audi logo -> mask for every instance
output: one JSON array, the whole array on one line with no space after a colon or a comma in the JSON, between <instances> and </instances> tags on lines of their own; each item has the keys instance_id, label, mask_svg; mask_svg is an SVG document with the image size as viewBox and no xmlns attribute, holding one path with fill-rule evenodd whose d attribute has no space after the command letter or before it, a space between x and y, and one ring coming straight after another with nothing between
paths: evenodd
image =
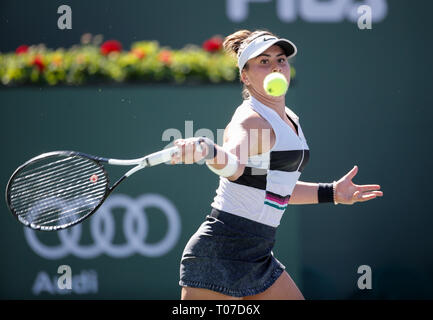
<instances>
[{"instance_id":1,"label":"audi logo","mask_svg":"<svg viewBox=\"0 0 433 320\"><path fill-rule=\"evenodd\" d=\"M138 254L149 257L157 257L165 255L176 245L180 235L181 225L178 211L171 201L159 194L147 194L134 199L126 195L116 194L111 196L106 201L90 219L90 232L93 243L89 245L80 244L83 225L79 224L69 229L62 230L58 232L60 244L54 246L50 246L42 243L33 229L25 227L24 232L26 240L35 253L46 259L61 259L71 254L82 259L91 259L103 254L116 258L125 258L134 254ZM148 221L145 209L150 207L159 209L165 216L168 222L168 229L162 240L156 243L146 243L146 238L150 227ZM124 208L123 232L126 240L124 244L114 244L113 240L116 232L116 226L112 212L113 208Z\"/></svg>"}]
</instances>

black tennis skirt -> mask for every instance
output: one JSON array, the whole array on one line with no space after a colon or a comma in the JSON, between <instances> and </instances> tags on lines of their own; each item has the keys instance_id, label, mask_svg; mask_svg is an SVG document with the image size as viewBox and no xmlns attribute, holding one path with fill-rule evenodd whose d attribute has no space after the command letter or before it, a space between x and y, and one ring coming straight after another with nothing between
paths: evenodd
<instances>
[{"instance_id":1,"label":"black tennis skirt","mask_svg":"<svg viewBox=\"0 0 433 320\"><path fill-rule=\"evenodd\" d=\"M211 212L193 236L189 240L183 252L180 267L180 286L203 288L236 297L241 297L258 294L269 288L278 278L286 267L274 257L272 251L275 241L276 228L269 226L238 216L212 208Z\"/></svg>"}]
</instances>

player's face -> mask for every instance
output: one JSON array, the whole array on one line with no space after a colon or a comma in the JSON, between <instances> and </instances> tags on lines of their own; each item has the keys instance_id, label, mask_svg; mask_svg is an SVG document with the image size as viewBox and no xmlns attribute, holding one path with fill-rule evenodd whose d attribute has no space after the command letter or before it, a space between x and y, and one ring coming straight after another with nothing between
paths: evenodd
<instances>
[{"instance_id":1,"label":"player's face","mask_svg":"<svg viewBox=\"0 0 433 320\"><path fill-rule=\"evenodd\" d=\"M262 94L266 94L263 87L263 82L265 77L272 72L279 72L285 75L285 76L290 84L290 66L288 62L287 58L282 48L277 45L273 45L257 57L249 60L248 63L248 70L243 69L243 81L247 86L251 87Z\"/></svg>"}]
</instances>

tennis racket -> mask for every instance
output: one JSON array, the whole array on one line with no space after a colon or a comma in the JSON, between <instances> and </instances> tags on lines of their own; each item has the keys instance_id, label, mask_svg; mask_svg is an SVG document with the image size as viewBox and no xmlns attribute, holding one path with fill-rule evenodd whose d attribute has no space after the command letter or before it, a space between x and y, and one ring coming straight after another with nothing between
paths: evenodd
<instances>
[{"instance_id":1,"label":"tennis racket","mask_svg":"<svg viewBox=\"0 0 433 320\"><path fill-rule=\"evenodd\" d=\"M92 215L119 184L134 173L144 168L153 166L170 161L173 154L180 150L175 146L150 154L138 159L128 160L123 160L104 158L73 151L55 151L42 154L31 159L16 169L9 180L6 189L6 201L9 208L18 221L33 229L48 231L53 231L70 227L82 221ZM135 166L124 174L119 180L110 186L109 177L105 168L106 164L120 166Z\"/></svg>"}]
</instances>

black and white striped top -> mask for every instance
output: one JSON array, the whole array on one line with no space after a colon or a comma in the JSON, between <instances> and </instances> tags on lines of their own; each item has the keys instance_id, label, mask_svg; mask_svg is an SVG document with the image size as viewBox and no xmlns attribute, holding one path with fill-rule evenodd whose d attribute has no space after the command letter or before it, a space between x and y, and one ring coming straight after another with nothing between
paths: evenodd
<instances>
[{"instance_id":1,"label":"black and white striped top","mask_svg":"<svg viewBox=\"0 0 433 320\"><path fill-rule=\"evenodd\" d=\"M270 151L256 156L249 157L244 173L235 181L230 181L224 177L220 177L219 186L211 206L217 209L250 219L270 226L277 227L287 206L291 194L309 158L309 148L299 123L299 117L287 107L285 108L288 119L292 122L297 130L297 135L293 130L274 110L266 106L253 97L249 97L237 108L233 118L241 116L247 111L252 109L262 116L272 127L275 133L276 141Z\"/></svg>"}]
</instances>

